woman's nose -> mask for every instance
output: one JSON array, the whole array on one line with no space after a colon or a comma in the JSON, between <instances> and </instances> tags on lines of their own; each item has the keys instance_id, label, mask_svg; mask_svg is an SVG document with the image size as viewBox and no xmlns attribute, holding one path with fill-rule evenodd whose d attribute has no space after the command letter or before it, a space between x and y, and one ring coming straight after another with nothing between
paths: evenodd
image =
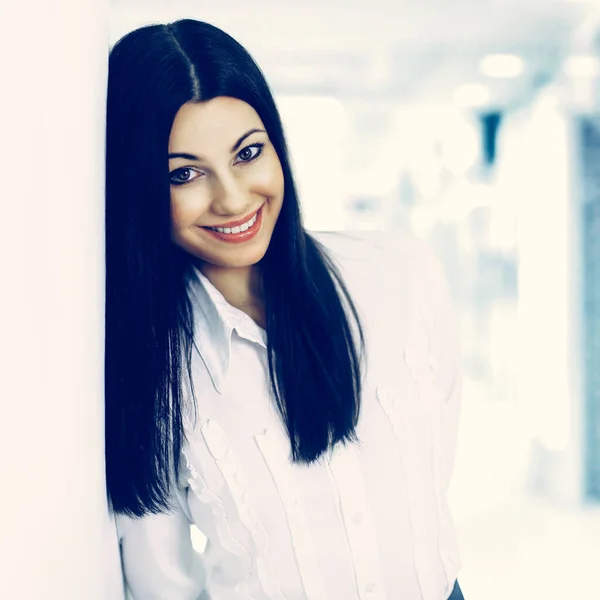
<instances>
[{"instance_id":1,"label":"woman's nose","mask_svg":"<svg viewBox=\"0 0 600 600\"><path fill-rule=\"evenodd\" d=\"M238 179L231 175L218 176L215 186L213 195L212 210L217 214L229 216L238 216L243 215L245 210L249 208L249 194L247 188L241 179Z\"/></svg>"}]
</instances>

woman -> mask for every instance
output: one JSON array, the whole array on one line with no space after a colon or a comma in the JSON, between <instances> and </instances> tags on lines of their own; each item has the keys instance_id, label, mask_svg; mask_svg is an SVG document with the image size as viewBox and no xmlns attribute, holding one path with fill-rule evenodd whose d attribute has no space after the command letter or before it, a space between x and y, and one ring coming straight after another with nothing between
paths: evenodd
<instances>
[{"instance_id":1,"label":"woman","mask_svg":"<svg viewBox=\"0 0 600 600\"><path fill-rule=\"evenodd\" d=\"M223 31L202 22L186 20L136 29L117 43L110 54L107 125L106 461L109 498L117 519L125 578L135 600L233 599L280 600L370 599L439 600L462 598L456 579L459 561L446 495L453 461L461 382L450 298L439 263L423 244L405 235L388 240L375 236L309 235L303 227L279 115L264 77L247 52ZM195 524L209 540L202 555L192 548L189 524Z\"/></svg>"}]
</instances>

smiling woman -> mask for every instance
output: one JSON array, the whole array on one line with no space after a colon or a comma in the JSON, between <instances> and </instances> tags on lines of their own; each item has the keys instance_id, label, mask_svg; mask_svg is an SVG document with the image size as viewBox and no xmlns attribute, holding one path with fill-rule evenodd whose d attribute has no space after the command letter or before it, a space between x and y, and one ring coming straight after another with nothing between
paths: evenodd
<instances>
[{"instance_id":1,"label":"smiling woman","mask_svg":"<svg viewBox=\"0 0 600 600\"><path fill-rule=\"evenodd\" d=\"M356 598L363 600L441 600L462 598L455 579L460 563L446 497L453 462L461 380L451 301L439 262L423 244L407 236L395 240L310 234L304 229L279 114L263 74L245 49L221 30L202 22L185 20L133 30L113 47L109 62L106 162L106 350L105 363L107 487L119 534L125 579L136 600L237 600L318 600ZM209 539L203 555L194 552L189 525L195 524Z\"/></svg>"},{"instance_id":2,"label":"smiling woman","mask_svg":"<svg viewBox=\"0 0 600 600\"><path fill-rule=\"evenodd\" d=\"M200 268L213 282L223 268L249 268L259 262L266 254L282 205L284 193L284 178L280 161L259 116L251 106L235 98L218 97L206 102L184 104L176 115L169 139L169 166L170 174L173 238L175 243L199 260Z\"/></svg>"}]
</instances>

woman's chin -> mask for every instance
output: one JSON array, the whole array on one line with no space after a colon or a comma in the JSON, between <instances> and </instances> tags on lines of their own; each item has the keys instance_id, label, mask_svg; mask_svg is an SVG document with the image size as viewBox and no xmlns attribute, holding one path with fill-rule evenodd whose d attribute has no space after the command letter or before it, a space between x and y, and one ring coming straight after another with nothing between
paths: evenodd
<instances>
[{"instance_id":1,"label":"woman's chin","mask_svg":"<svg viewBox=\"0 0 600 600\"><path fill-rule=\"evenodd\" d=\"M266 248L262 249L248 249L244 252L240 251L238 256L226 256L213 254L209 255L205 254L204 255L194 254L194 257L201 263L212 265L213 267L237 269L250 267L256 265L264 256L266 252Z\"/></svg>"}]
</instances>

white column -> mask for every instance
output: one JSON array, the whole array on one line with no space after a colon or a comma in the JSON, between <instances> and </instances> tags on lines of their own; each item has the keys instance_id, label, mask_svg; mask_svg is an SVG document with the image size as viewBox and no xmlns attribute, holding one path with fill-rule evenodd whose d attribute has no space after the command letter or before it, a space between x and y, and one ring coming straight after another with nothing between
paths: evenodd
<instances>
[{"instance_id":1,"label":"white column","mask_svg":"<svg viewBox=\"0 0 600 600\"><path fill-rule=\"evenodd\" d=\"M540 492L556 500L577 503L581 501L583 489L582 450L582 366L580 328L581 295L579 233L580 208L575 187L576 172L574 160L571 121L568 111L560 103L555 89L543 93L533 105L520 115L520 121L507 123L502 151L513 187L503 189L504 201L517 203L518 217L519 284L518 336L519 410L531 440L535 440L541 455L536 456L536 474L542 478Z\"/></svg>"},{"instance_id":2,"label":"white column","mask_svg":"<svg viewBox=\"0 0 600 600\"><path fill-rule=\"evenodd\" d=\"M2 74L0 122L1 147L0 254L0 350L0 456L2 487L0 498L0 595L10 599L119 600L122 596L114 526L107 513L104 471L103 373L103 167L105 103L108 39L108 1L82 2L78 0L31 0L23 3L3 1L0 16L4 28L0 40L0 70Z\"/></svg>"}]
</instances>

